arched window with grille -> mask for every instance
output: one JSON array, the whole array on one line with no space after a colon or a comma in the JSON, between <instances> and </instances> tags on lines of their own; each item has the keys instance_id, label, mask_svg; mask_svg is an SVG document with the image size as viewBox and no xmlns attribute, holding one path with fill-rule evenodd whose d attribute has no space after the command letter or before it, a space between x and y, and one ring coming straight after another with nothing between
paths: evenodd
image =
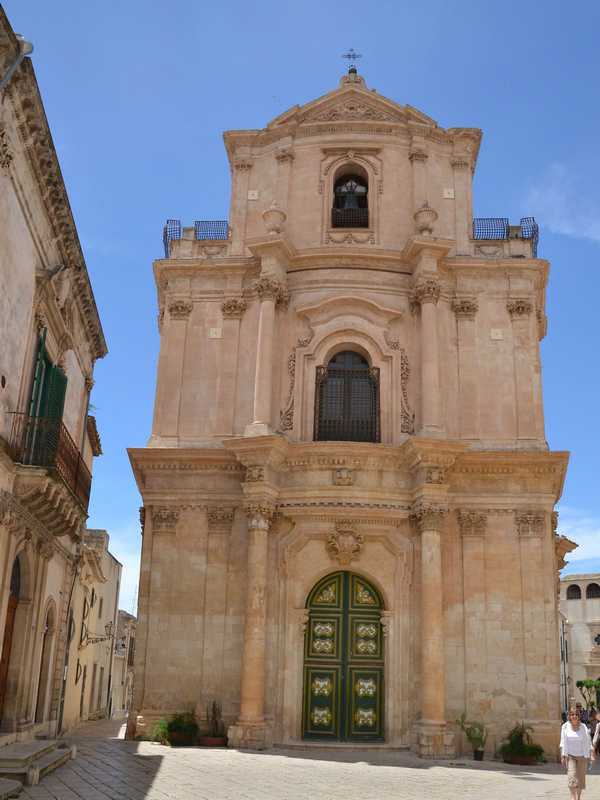
<instances>
[{"instance_id":1,"label":"arched window with grille","mask_svg":"<svg viewBox=\"0 0 600 800\"><path fill-rule=\"evenodd\" d=\"M355 173L344 173L334 183L331 227L369 227L368 188L367 178Z\"/></svg>"},{"instance_id":2,"label":"arched window with grille","mask_svg":"<svg viewBox=\"0 0 600 800\"><path fill-rule=\"evenodd\" d=\"M577 600L581 599L581 590L580 586L576 584L571 584L567 589L566 597L568 601L573 599Z\"/></svg>"},{"instance_id":3,"label":"arched window with grille","mask_svg":"<svg viewBox=\"0 0 600 800\"><path fill-rule=\"evenodd\" d=\"M316 376L315 425L314 439L320 441L351 441L380 442L379 405L379 369L371 367L361 355L353 351L344 351L335 355L326 366L318 366Z\"/></svg>"},{"instance_id":4,"label":"arched window with grille","mask_svg":"<svg viewBox=\"0 0 600 800\"><path fill-rule=\"evenodd\" d=\"M600 586L596 583L589 583L586 589L586 599L600 598Z\"/></svg>"}]
</instances>

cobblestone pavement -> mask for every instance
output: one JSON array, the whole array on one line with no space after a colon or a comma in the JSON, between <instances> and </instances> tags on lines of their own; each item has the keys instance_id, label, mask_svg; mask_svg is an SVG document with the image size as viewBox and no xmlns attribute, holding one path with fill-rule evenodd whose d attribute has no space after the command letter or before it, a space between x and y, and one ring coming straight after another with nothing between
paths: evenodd
<instances>
[{"instance_id":1,"label":"cobblestone pavement","mask_svg":"<svg viewBox=\"0 0 600 800\"><path fill-rule=\"evenodd\" d=\"M555 763L531 767L510 766L494 761L474 762L469 758L449 762L421 760L406 752L363 750L358 751L282 749L259 753L226 749L192 748L170 748L147 742L127 742L122 739L124 728L119 722L99 721L84 723L69 739L79 747L77 757L43 779L37 787L25 787L20 797L35 800L218 800L455 800L480 797L484 800L566 800L568 793L564 771ZM600 763L590 772L583 800L600 798Z\"/></svg>"}]
</instances>

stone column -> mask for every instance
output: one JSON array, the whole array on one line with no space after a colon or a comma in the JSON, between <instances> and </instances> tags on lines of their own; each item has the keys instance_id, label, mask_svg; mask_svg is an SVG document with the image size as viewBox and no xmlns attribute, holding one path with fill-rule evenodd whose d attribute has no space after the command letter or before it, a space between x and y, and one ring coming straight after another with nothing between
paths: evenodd
<instances>
[{"instance_id":1,"label":"stone column","mask_svg":"<svg viewBox=\"0 0 600 800\"><path fill-rule=\"evenodd\" d=\"M462 549L463 576L464 638L464 666L466 703L465 710L468 718L480 718L482 714L482 706L489 698L489 686L487 682L487 643L486 638L487 618L485 588L486 584L485 571L485 538L487 515L477 510L461 509L458 513L458 518Z\"/></svg>"},{"instance_id":2,"label":"stone column","mask_svg":"<svg viewBox=\"0 0 600 800\"><path fill-rule=\"evenodd\" d=\"M456 255L470 255L470 240L472 236L473 215L472 200L472 182L473 166L470 154L464 153L452 156L451 163L454 173L455 209Z\"/></svg>"},{"instance_id":3,"label":"stone column","mask_svg":"<svg viewBox=\"0 0 600 800\"><path fill-rule=\"evenodd\" d=\"M459 435L461 439L478 439L480 435L480 418L479 389L475 316L478 309L478 304L476 298L454 298L451 305L457 320L458 383L459 401Z\"/></svg>"},{"instance_id":4,"label":"stone column","mask_svg":"<svg viewBox=\"0 0 600 800\"><path fill-rule=\"evenodd\" d=\"M268 532L275 508L272 503L250 502L245 509L249 519L248 544L248 575L241 683L241 696L240 715L235 725L230 727L228 733L229 742L232 746L249 749L264 749L272 746L272 733L269 725L265 724L264 711L267 566Z\"/></svg>"},{"instance_id":5,"label":"stone column","mask_svg":"<svg viewBox=\"0 0 600 800\"><path fill-rule=\"evenodd\" d=\"M188 318L192 310L192 303L188 300L171 298L167 303L168 322L162 332L158 371L162 378L157 385L154 414L153 435L165 439L172 439L175 445L179 427L179 414L183 377L183 369Z\"/></svg>"},{"instance_id":6,"label":"stone column","mask_svg":"<svg viewBox=\"0 0 600 800\"><path fill-rule=\"evenodd\" d=\"M224 338L227 348L227 355L222 370L222 378L221 399L219 411L220 424L218 430L222 430L231 435L235 435L236 395L238 368L238 359L241 319L247 307L246 301L241 297L232 297L222 302L221 309L223 317Z\"/></svg>"},{"instance_id":7,"label":"stone column","mask_svg":"<svg viewBox=\"0 0 600 800\"><path fill-rule=\"evenodd\" d=\"M446 505L420 500L415 503L411 516L415 522L421 538L421 719L419 725L419 753L425 756L453 756L454 744L454 735L445 731L445 674L443 624L443 595L441 557L441 530L447 510Z\"/></svg>"},{"instance_id":8,"label":"stone column","mask_svg":"<svg viewBox=\"0 0 600 800\"><path fill-rule=\"evenodd\" d=\"M427 199L427 187L426 170L427 156L425 140L413 138L409 155L412 166L413 178L413 207L418 209Z\"/></svg>"},{"instance_id":9,"label":"stone column","mask_svg":"<svg viewBox=\"0 0 600 800\"><path fill-rule=\"evenodd\" d=\"M246 435L263 435L271 432L272 411L271 407L273 384L273 347L275 320L275 309L278 304L287 302L288 296L283 283L274 277L265 275L257 280L254 287L260 298L259 327L258 333L255 375L253 420L252 425L247 427Z\"/></svg>"},{"instance_id":10,"label":"stone column","mask_svg":"<svg viewBox=\"0 0 600 800\"><path fill-rule=\"evenodd\" d=\"M537 339L537 325L533 311L533 304L527 299L508 300L507 309L512 319L514 364L514 372L517 427L516 435L518 439L535 440L544 440L543 407L541 383L541 367Z\"/></svg>"},{"instance_id":11,"label":"stone column","mask_svg":"<svg viewBox=\"0 0 600 800\"><path fill-rule=\"evenodd\" d=\"M230 209L231 241L231 255L238 255L243 254L246 229L249 179L252 162L249 157L237 156L232 165L233 178Z\"/></svg>"},{"instance_id":12,"label":"stone column","mask_svg":"<svg viewBox=\"0 0 600 800\"><path fill-rule=\"evenodd\" d=\"M435 436L442 435L443 430L441 411L438 342L436 306L439 298L440 288L439 281L434 277L419 277L411 295L411 304L421 306L421 373L422 377L421 386L421 434Z\"/></svg>"}]
</instances>

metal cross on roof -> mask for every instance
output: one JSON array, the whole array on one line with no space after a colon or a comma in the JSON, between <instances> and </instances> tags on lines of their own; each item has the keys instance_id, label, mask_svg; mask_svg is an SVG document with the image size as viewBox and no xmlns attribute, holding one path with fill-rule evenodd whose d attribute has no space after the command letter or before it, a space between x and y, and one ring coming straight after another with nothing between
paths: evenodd
<instances>
[{"instance_id":1,"label":"metal cross on roof","mask_svg":"<svg viewBox=\"0 0 600 800\"><path fill-rule=\"evenodd\" d=\"M353 62L358 59L362 57L362 54L355 52L353 48L350 48L348 52L340 56L347 59L351 62L350 67L354 66Z\"/></svg>"}]
</instances>

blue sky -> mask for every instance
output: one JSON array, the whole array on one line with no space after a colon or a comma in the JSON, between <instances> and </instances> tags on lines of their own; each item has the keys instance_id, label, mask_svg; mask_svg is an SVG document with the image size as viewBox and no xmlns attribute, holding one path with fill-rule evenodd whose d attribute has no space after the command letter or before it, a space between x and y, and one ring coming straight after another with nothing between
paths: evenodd
<instances>
[{"instance_id":1,"label":"blue sky","mask_svg":"<svg viewBox=\"0 0 600 800\"><path fill-rule=\"evenodd\" d=\"M600 571L600 495L597 472L598 384L595 323L600 287L600 173L598 81L600 5L592 2L505 2L501 5L467 1L415 3L375 0L306 0L301 4L269 0L205 2L174 0L169 4L146 0L109 0L97 5L74 0L4 0L3 6L14 30L31 40L35 48L32 58L86 260L109 349L108 357L96 364L93 398L104 454L96 460L88 526L108 529L113 554L125 565L120 607L133 611L141 542L138 518L139 498L125 448L145 446L151 430L158 346L157 305L151 261L162 256L162 227L167 216L189 225L196 219L227 219L231 180L221 132L234 128L261 128L287 108L308 102L337 86L348 65L340 56L352 46L364 56L357 64L369 87L397 102L417 107L444 127L471 126L484 129L474 188L475 216L535 216L541 228L539 255L552 263L547 298L548 334L541 344L547 437L551 449L572 451L560 512L558 531L581 543L571 557L568 573Z\"/></svg>"}]
</instances>

